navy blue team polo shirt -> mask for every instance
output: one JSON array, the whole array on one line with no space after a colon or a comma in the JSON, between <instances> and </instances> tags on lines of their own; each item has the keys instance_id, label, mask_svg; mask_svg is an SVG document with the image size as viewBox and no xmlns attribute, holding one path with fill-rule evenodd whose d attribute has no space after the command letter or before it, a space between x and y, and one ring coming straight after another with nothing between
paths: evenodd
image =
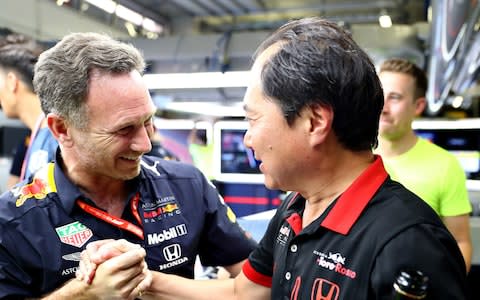
<instances>
[{"instance_id":1,"label":"navy blue team polo shirt","mask_svg":"<svg viewBox=\"0 0 480 300\"><path fill-rule=\"evenodd\" d=\"M54 290L75 276L81 252L89 242L105 238L123 239L142 245L147 251L146 261L150 269L192 278L196 256L199 255L203 265L231 265L245 259L257 244L245 234L236 221L234 213L226 206L214 187L196 168L185 164L144 156L140 175L128 183L137 187L120 218L107 215L81 194L78 188L68 181L58 164L50 163L38 173L30 182L18 185L0 197L0 298L37 297Z\"/></svg>"},{"instance_id":2,"label":"navy blue team polo shirt","mask_svg":"<svg viewBox=\"0 0 480 300\"><path fill-rule=\"evenodd\" d=\"M243 268L243 272L251 281L271 288L271 299L286 299L361 300L392 299L392 286L395 276L400 269L408 267L423 271L429 278L428 299L466 299L466 270L462 255L455 241L433 210L423 201L398 183L389 179L380 157L376 157L375 162L361 174L343 194L339 196L319 218L302 229L302 216L306 200L298 194L289 196L278 209L257 249L253 251Z\"/></svg>"}]
</instances>

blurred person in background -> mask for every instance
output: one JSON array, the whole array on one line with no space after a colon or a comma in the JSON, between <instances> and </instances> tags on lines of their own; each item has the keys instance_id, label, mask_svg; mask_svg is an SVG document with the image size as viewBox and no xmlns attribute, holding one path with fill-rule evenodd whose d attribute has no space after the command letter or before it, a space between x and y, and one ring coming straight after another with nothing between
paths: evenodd
<instances>
[{"instance_id":1,"label":"blurred person in background","mask_svg":"<svg viewBox=\"0 0 480 300\"><path fill-rule=\"evenodd\" d=\"M153 122L152 124L153 128L153 133L151 137L151 147L152 145L150 152L146 153L146 155L154 156L167 160L171 160L180 161L180 159L173 153L164 147L162 143L162 137L155 126Z\"/></svg>"},{"instance_id":2,"label":"blurred person in background","mask_svg":"<svg viewBox=\"0 0 480 300\"><path fill-rule=\"evenodd\" d=\"M9 173L6 184L6 188L9 189L14 185L20 181L22 166L29 143L30 138L31 137L27 136L19 142L16 148L13 153L13 157ZM0 28L0 48L6 45L14 43L23 43L27 42L26 38L22 35L17 34L7 28ZM0 110L1 108L1 100L0 102Z\"/></svg>"},{"instance_id":3,"label":"blurred person in background","mask_svg":"<svg viewBox=\"0 0 480 300\"><path fill-rule=\"evenodd\" d=\"M17 146L14 153L13 152L13 157L10 169L9 176L6 183L6 188L9 189L11 188L20 181L21 174L23 162L27 151L30 139L30 135L28 135L19 142Z\"/></svg>"},{"instance_id":4,"label":"blurred person in background","mask_svg":"<svg viewBox=\"0 0 480 300\"><path fill-rule=\"evenodd\" d=\"M19 181L27 178L47 163L53 160L58 144L48 128L46 123L45 116L42 111L39 98L35 93L33 87L34 66L40 53L44 50L33 41L21 35L13 34L5 37L3 45L0 48L0 104L6 117L20 119L30 129L31 134L27 141L27 148L22 150L22 145L20 145L15 158L16 163L12 165L11 175L7 184L9 188ZM22 161L20 173L16 171L19 161ZM25 154L22 160L22 152Z\"/></svg>"},{"instance_id":5,"label":"blurred person in background","mask_svg":"<svg viewBox=\"0 0 480 300\"><path fill-rule=\"evenodd\" d=\"M189 134L187 139L188 145L188 149L192 159L193 164L201 170L206 175L208 179L213 180L214 178L213 164L214 158L214 145L212 141L207 138L207 130L199 130L198 125L198 121L194 121L193 127Z\"/></svg>"},{"instance_id":6,"label":"blurred person in background","mask_svg":"<svg viewBox=\"0 0 480 300\"><path fill-rule=\"evenodd\" d=\"M383 62L380 67L379 75L384 91L384 105L379 124L379 147L374 151L382 156L386 169L391 177L408 188L429 204L437 213L456 240L464 258L467 270L470 269L472 254L472 245L470 233L470 214L472 210L466 186L466 175L457 158L446 150L421 137L417 136L412 128L412 123L415 118L421 115L426 106L426 98L427 78L424 71L413 63L405 59L393 58Z\"/></svg>"}]
</instances>

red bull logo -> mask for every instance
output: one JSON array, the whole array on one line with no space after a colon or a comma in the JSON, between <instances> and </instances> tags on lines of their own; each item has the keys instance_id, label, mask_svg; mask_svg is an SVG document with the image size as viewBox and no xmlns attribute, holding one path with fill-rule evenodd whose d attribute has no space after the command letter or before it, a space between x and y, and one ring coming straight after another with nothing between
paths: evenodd
<instances>
[{"instance_id":1,"label":"red bull logo","mask_svg":"<svg viewBox=\"0 0 480 300\"><path fill-rule=\"evenodd\" d=\"M27 200L33 198L40 200L45 198L48 193L47 186L44 181L38 178L33 178L35 179L31 183L21 187L18 190L19 197L16 201L16 206L18 207L22 206L25 202Z\"/></svg>"},{"instance_id":2,"label":"red bull logo","mask_svg":"<svg viewBox=\"0 0 480 300\"><path fill-rule=\"evenodd\" d=\"M146 219L155 218L162 215L162 213L161 208L158 208L158 209L146 212L143 213L144 218Z\"/></svg>"},{"instance_id":3,"label":"red bull logo","mask_svg":"<svg viewBox=\"0 0 480 300\"><path fill-rule=\"evenodd\" d=\"M168 204L162 207L162 212L165 213L170 213L178 209L178 205L176 204Z\"/></svg>"},{"instance_id":4,"label":"red bull logo","mask_svg":"<svg viewBox=\"0 0 480 300\"><path fill-rule=\"evenodd\" d=\"M173 214L179 214L180 210L178 204L174 203L169 203L162 206L158 207L154 209L148 209L150 210L144 212L143 214L145 219L150 219L164 217L169 216L173 216Z\"/></svg>"}]
</instances>

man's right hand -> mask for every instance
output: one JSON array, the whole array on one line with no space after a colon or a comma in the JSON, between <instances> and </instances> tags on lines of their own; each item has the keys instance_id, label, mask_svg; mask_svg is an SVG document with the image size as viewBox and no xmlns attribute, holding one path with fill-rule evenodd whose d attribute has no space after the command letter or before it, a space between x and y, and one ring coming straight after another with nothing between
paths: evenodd
<instances>
[{"instance_id":1,"label":"man's right hand","mask_svg":"<svg viewBox=\"0 0 480 300\"><path fill-rule=\"evenodd\" d=\"M145 250L140 246L136 244L130 243L125 240L103 240L90 243L82 253L79 269L77 272L77 278L89 284L88 292L96 296L117 299L115 298L132 299L139 296L150 286L152 279L151 274L144 259L146 255Z\"/></svg>"}]
</instances>

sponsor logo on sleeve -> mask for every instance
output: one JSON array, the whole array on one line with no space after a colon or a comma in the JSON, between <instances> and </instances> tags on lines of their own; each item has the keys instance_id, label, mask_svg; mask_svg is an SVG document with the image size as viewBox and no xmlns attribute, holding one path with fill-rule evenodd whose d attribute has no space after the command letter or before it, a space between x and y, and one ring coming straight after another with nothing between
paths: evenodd
<instances>
[{"instance_id":1,"label":"sponsor logo on sleeve","mask_svg":"<svg viewBox=\"0 0 480 300\"><path fill-rule=\"evenodd\" d=\"M229 220L233 223L237 222L236 221L236 216L235 214L229 206L227 206L227 216Z\"/></svg>"},{"instance_id":2,"label":"sponsor logo on sleeve","mask_svg":"<svg viewBox=\"0 0 480 300\"><path fill-rule=\"evenodd\" d=\"M18 197L16 201L16 206L19 207L23 205L25 201L29 199L34 198L38 200L41 200L45 198L49 191L48 192L47 186L43 180L39 178L34 178L34 180L29 184L19 187L14 193Z\"/></svg>"},{"instance_id":3,"label":"sponsor logo on sleeve","mask_svg":"<svg viewBox=\"0 0 480 300\"><path fill-rule=\"evenodd\" d=\"M56 189L54 185L53 172L54 163L49 163L43 167L36 173L34 178L31 183L23 185L19 185L15 186L12 190L12 194L17 198L16 202L16 206L19 207L23 205L27 200L32 199L42 200L46 198L49 193L56 192Z\"/></svg>"}]
</instances>

